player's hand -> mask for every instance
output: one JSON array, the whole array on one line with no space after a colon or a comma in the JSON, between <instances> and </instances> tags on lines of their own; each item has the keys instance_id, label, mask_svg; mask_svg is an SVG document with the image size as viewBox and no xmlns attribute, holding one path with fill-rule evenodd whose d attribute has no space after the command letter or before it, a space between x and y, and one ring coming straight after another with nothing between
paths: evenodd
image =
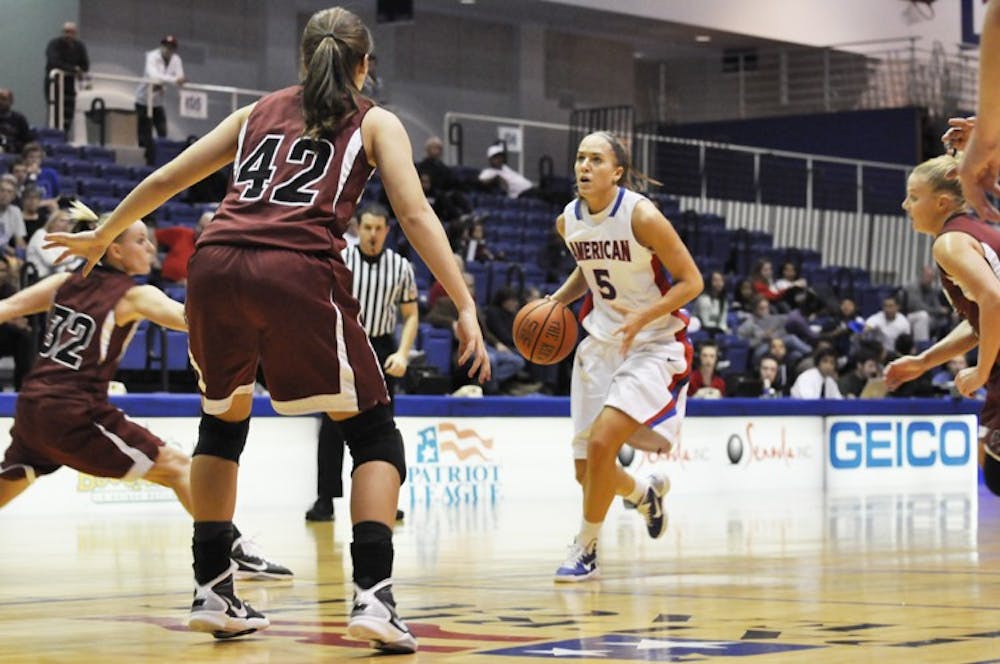
<instances>
[{"instance_id":1,"label":"player's hand","mask_svg":"<svg viewBox=\"0 0 1000 664\"><path fill-rule=\"evenodd\" d=\"M1000 221L1000 211L987 199L987 195L1000 196L1000 187L996 184L1000 174L1000 152L995 145L985 144L978 139L977 133L973 131L961 156L958 171L958 177L966 200L976 212L980 219Z\"/></svg>"},{"instance_id":2,"label":"player's hand","mask_svg":"<svg viewBox=\"0 0 1000 664\"><path fill-rule=\"evenodd\" d=\"M484 383L491 378L491 367L485 344L474 308L459 310L459 317L456 323L455 329L459 344L459 354L458 365L462 366L471 361L468 376L476 379L480 383Z\"/></svg>"},{"instance_id":3,"label":"player's hand","mask_svg":"<svg viewBox=\"0 0 1000 664\"><path fill-rule=\"evenodd\" d=\"M104 254L109 243L98 236L96 231L85 231L77 233L58 232L45 234L45 240L44 249L58 248L63 250L56 260L55 264L60 264L74 256L79 256L87 260L83 272L84 276L88 275Z\"/></svg>"},{"instance_id":4,"label":"player's hand","mask_svg":"<svg viewBox=\"0 0 1000 664\"><path fill-rule=\"evenodd\" d=\"M971 398L976 391L985 385L989 377L989 369L983 370L978 366L973 367L969 367L960 371L955 378L955 387L963 397Z\"/></svg>"},{"instance_id":5,"label":"player's hand","mask_svg":"<svg viewBox=\"0 0 1000 664\"><path fill-rule=\"evenodd\" d=\"M397 351L387 357L384 366L385 373L390 376L395 377L402 377L406 372L408 365L408 360L401 352Z\"/></svg>"},{"instance_id":6,"label":"player's hand","mask_svg":"<svg viewBox=\"0 0 1000 664\"><path fill-rule=\"evenodd\" d=\"M624 322L614 333L622 335L622 339L621 352L623 356L627 355L634 341L637 334L645 327L645 323L639 311L633 310L611 301L610 306L624 317Z\"/></svg>"},{"instance_id":7,"label":"player's hand","mask_svg":"<svg viewBox=\"0 0 1000 664\"><path fill-rule=\"evenodd\" d=\"M891 391L895 391L904 383L908 382L917 378L925 372L925 368L922 361L916 356L909 355L901 357L891 363L886 367L884 375L887 389Z\"/></svg>"},{"instance_id":8,"label":"player's hand","mask_svg":"<svg viewBox=\"0 0 1000 664\"><path fill-rule=\"evenodd\" d=\"M951 118L948 120L949 128L941 138L942 142L947 148L959 151L963 151L972 133L976 120L975 115L963 118Z\"/></svg>"}]
</instances>

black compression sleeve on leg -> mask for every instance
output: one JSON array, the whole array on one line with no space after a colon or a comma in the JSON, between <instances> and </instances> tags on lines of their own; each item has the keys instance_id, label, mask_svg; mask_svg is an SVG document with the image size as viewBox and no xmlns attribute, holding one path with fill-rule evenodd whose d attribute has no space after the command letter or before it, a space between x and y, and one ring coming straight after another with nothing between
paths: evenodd
<instances>
[{"instance_id":1,"label":"black compression sleeve on leg","mask_svg":"<svg viewBox=\"0 0 1000 664\"><path fill-rule=\"evenodd\" d=\"M353 540L351 547L354 583L362 589L368 589L391 576L394 553L392 538L392 531L387 525L373 521L363 521L353 526Z\"/></svg>"}]
</instances>

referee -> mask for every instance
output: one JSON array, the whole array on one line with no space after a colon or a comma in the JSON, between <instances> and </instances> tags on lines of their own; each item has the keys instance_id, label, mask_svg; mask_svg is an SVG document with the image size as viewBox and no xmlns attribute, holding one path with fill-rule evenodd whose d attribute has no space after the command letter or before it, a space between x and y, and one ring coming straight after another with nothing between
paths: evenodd
<instances>
[{"instance_id":1,"label":"referee","mask_svg":"<svg viewBox=\"0 0 1000 664\"><path fill-rule=\"evenodd\" d=\"M417 289L412 266L407 259L384 247L388 232L388 210L379 204L368 204L360 210L358 232L359 244L343 249L342 257L353 274L352 292L359 302L362 322L385 374L390 395L394 394L396 379L405 375L410 350L415 340L418 328ZM308 521L330 521L334 519L333 499L343 495L342 471L345 443L340 425L322 415L318 445L318 465L317 500L305 514ZM395 340L398 310L404 321L398 347ZM397 519L402 518L402 513L397 511Z\"/></svg>"}]
</instances>

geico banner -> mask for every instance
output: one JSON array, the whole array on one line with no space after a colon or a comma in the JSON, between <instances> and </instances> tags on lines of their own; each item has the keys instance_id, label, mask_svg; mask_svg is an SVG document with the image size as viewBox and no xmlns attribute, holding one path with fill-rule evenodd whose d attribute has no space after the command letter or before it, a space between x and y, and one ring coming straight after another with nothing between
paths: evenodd
<instances>
[{"instance_id":1,"label":"geico banner","mask_svg":"<svg viewBox=\"0 0 1000 664\"><path fill-rule=\"evenodd\" d=\"M843 488L860 489L872 486L906 489L975 486L977 479L977 419L975 415L914 417L910 416L828 417L825 439L826 472L826 487L831 490Z\"/></svg>"},{"instance_id":2,"label":"geico banner","mask_svg":"<svg viewBox=\"0 0 1000 664\"><path fill-rule=\"evenodd\" d=\"M306 509L315 498L316 476L316 440L319 419L313 417L287 418L262 417L252 420L248 439L241 461L238 508L294 508L297 512ZM168 512L182 509L171 490L141 479L128 481L94 477L65 467L41 478L3 509L5 513L33 514L60 513L90 514ZM199 420L195 418L176 418L138 417L133 420L149 429L171 446L190 454L197 441ZM0 449L5 449L10 441L11 418L0 418Z\"/></svg>"},{"instance_id":3,"label":"geico banner","mask_svg":"<svg viewBox=\"0 0 1000 664\"><path fill-rule=\"evenodd\" d=\"M700 417L685 419L680 443L666 456L637 451L627 469L643 475L655 470L661 470L670 476L673 492L677 494L732 491L783 489L809 489L818 492L822 489L823 457L819 442L823 430L821 417Z\"/></svg>"}]
</instances>

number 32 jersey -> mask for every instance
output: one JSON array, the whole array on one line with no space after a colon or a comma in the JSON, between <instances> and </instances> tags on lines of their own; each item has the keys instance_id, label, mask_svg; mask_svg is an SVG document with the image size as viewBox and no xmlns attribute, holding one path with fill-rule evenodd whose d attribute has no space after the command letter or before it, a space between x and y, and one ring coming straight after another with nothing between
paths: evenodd
<instances>
[{"instance_id":1,"label":"number 32 jersey","mask_svg":"<svg viewBox=\"0 0 1000 664\"><path fill-rule=\"evenodd\" d=\"M621 334L617 332L624 322L624 316L613 308L613 304L632 310L644 308L659 300L670 288L670 277L657 256L637 241L632 230L632 215L637 203L647 199L642 195L620 187L610 207L592 215L582 199L574 199L564 210L564 240L585 278L590 290L579 315L583 326L592 337L605 342L620 342ZM637 344L649 341L673 341L678 333L686 329L686 314L676 312L649 323L636 337Z\"/></svg>"},{"instance_id":2,"label":"number 32 jersey","mask_svg":"<svg viewBox=\"0 0 1000 664\"><path fill-rule=\"evenodd\" d=\"M39 352L34 366L22 385L22 395L46 397L63 396L78 398L89 397L106 398L109 381L114 377L120 359L139 321L122 326L115 324L115 307L128 290L136 286L134 279L125 273L98 265L88 277L82 277L80 272L73 273L57 290L47 316L46 329L39 345Z\"/></svg>"},{"instance_id":3,"label":"number 32 jersey","mask_svg":"<svg viewBox=\"0 0 1000 664\"><path fill-rule=\"evenodd\" d=\"M343 244L342 236L373 171L362 143L361 122L373 105L370 101L358 97L358 110L342 120L327 139L315 140L303 137L304 121L301 102L301 86L292 86L267 95L257 102L241 130L229 190L213 220L199 238L197 245L216 244L269 247L338 256Z\"/></svg>"}]
</instances>

